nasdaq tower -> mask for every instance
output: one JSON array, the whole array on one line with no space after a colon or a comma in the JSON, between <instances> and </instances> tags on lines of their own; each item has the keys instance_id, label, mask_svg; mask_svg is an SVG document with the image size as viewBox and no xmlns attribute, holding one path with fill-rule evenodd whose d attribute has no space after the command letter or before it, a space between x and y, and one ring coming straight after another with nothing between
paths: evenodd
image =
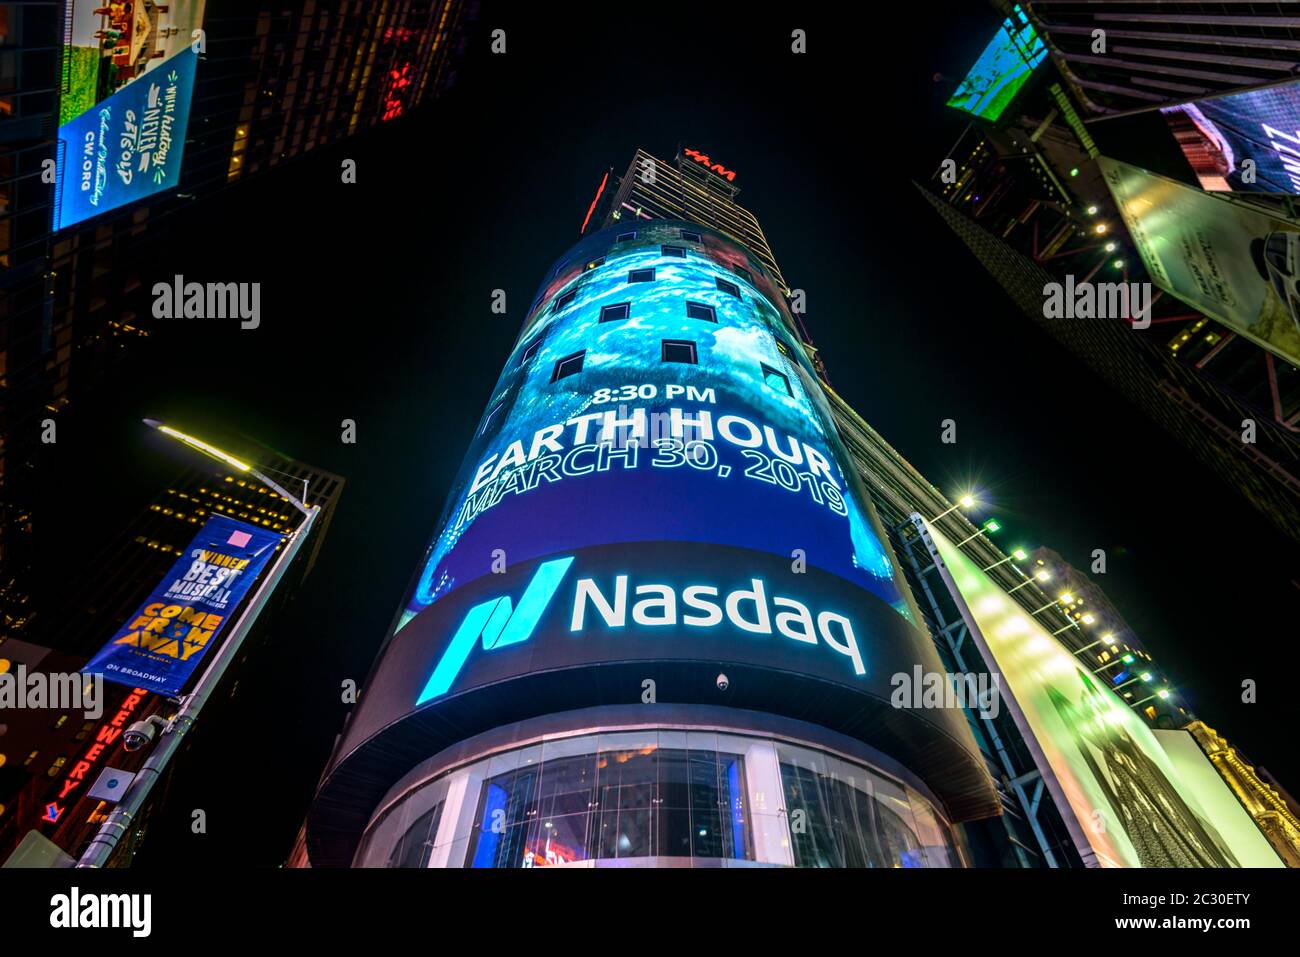
<instances>
[{"instance_id":1,"label":"nasdaq tower","mask_svg":"<svg viewBox=\"0 0 1300 957\"><path fill-rule=\"evenodd\" d=\"M997 813L996 797L960 709L900 709L891 705L891 676L943 670L873 509L847 456L770 250L735 199L727 172L695 154L644 177L640 154L618 189L598 197L606 214L547 273L488 403L427 551L322 781L307 822L307 849L314 866L423 867L645 866L963 866L952 823Z\"/></svg>"}]
</instances>

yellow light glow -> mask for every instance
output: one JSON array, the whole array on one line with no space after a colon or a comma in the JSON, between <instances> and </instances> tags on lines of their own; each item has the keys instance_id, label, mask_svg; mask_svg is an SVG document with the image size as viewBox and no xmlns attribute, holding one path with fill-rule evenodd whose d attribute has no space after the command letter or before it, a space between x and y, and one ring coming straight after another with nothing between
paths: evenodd
<instances>
[{"instance_id":1,"label":"yellow light glow","mask_svg":"<svg viewBox=\"0 0 1300 957\"><path fill-rule=\"evenodd\" d=\"M1074 600L1073 596L1068 592L1060 595L1059 597L1060 601L1068 604L1073 602Z\"/></svg>"},{"instance_id":2,"label":"yellow light glow","mask_svg":"<svg viewBox=\"0 0 1300 957\"><path fill-rule=\"evenodd\" d=\"M1083 615L1081 619L1085 624L1091 624L1095 622L1095 618L1092 614L1088 613Z\"/></svg>"},{"instance_id":3,"label":"yellow light glow","mask_svg":"<svg viewBox=\"0 0 1300 957\"><path fill-rule=\"evenodd\" d=\"M1051 573L1044 569L1036 572L1035 577L1040 581L1048 581L1051 577Z\"/></svg>"},{"instance_id":4,"label":"yellow light glow","mask_svg":"<svg viewBox=\"0 0 1300 957\"><path fill-rule=\"evenodd\" d=\"M167 426L159 425L158 430L180 441L189 446L229 465L243 472L249 471L251 466L208 443Z\"/></svg>"},{"instance_id":5,"label":"yellow light glow","mask_svg":"<svg viewBox=\"0 0 1300 957\"><path fill-rule=\"evenodd\" d=\"M973 507L975 503L974 497L968 494L960 497L959 503L962 507L969 508Z\"/></svg>"}]
</instances>

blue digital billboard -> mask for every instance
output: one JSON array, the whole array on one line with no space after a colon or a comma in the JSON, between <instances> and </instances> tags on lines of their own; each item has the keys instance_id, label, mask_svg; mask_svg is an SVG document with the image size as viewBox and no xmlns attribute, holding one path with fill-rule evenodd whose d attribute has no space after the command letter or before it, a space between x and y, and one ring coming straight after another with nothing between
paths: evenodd
<instances>
[{"instance_id":1,"label":"blue digital billboard","mask_svg":"<svg viewBox=\"0 0 1300 957\"><path fill-rule=\"evenodd\" d=\"M1203 190L1300 194L1300 80L1241 92L1161 109L1163 114L1182 151L1194 171Z\"/></svg>"},{"instance_id":2,"label":"blue digital billboard","mask_svg":"<svg viewBox=\"0 0 1300 957\"><path fill-rule=\"evenodd\" d=\"M68 42L64 44L63 83L60 101L57 166L53 206L53 229L58 230L178 185L198 60L195 33L203 18L204 0L184 0L163 4L144 2L77 5L70 13Z\"/></svg>"},{"instance_id":3,"label":"blue digital billboard","mask_svg":"<svg viewBox=\"0 0 1300 957\"><path fill-rule=\"evenodd\" d=\"M561 270L506 363L400 623L404 624L451 590L490 571L496 549L511 564L553 552L615 542L660 541L704 542L755 549L805 561L866 589L906 617L911 615L868 505L856 486L815 374L772 303L726 263L737 255L720 246L709 256L679 244L630 242L597 264L577 261Z\"/></svg>"},{"instance_id":4,"label":"blue digital billboard","mask_svg":"<svg viewBox=\"0 0 1300 957\"><path fill-rule=\"evenodd\" d=\"M81 669L84 674L100 673L106 679L166 695L178 694L188 680L272 555L281 538L278 533L214 514L207 521L161 582L99 652Z\"/></svg>"},{"instance_id":5,"label":"blue digital billboard","mask_svg":"<svg viewBox=\"0 0 1300 957\"><path fill-rule=\"evenodd\" d=\"M998 120L1029 80L1036 68L1047 56L1047 47L1019 4L1013 6L1012 15L1007 18L948 100L946 105L990 121Z\"/></svg>"},{"instance_id":6,"label":"blue digital billboard","mask_svg":"<svg viewBox=\"0 0 1300 957\"><path fill-rule=\"evenodd\" d=\"M348 860L372 809L387 789L421 760L519 722L557 720L586 709L717 707L811 725L855 738L905 764L930 786L956 820L997 813L997 798L960 709L902 709L892 705L894 675L943 671L838 432L826 393L798 336L781 287L745 249L722 235L689 223L655 220L616 225L584 238L548 275L490 397L439 524L341 740L314 809L313 859Z\"/></svg>"}]
</instances>

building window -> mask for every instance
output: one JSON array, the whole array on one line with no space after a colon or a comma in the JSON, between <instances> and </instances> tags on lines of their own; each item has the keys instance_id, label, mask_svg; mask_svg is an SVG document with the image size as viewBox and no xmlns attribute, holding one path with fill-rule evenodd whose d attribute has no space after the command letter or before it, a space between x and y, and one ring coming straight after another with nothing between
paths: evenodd
<instances>
[{"instance_id":1,"label":"building window","mask_svg":"<svg viewBox=\"0 0 1300 957\"><path fill-rule=\"evenodd\" d=\"M717 321L714 307L702 303L687 301L686 308L687 318L692 319L713 322Z\"/></svg>"},{"instance_id":2,"label":"building window","mask_svg":"<svg viewBox=\"0 0 1300 957\"><path fill-rule=\"evenodd\" d=\"M662 340L662 361L689 364L697 364L697 356L696 343L688 340Z\"/></svg>"},{"instance_id":3,"label":"building window","mask_svg":"<svg viewBox=\"0 0 1300 957\"><path fill-rule=\"evenodd\" d=\"M702 243L702 236L700 233L686 230L681 230L681 238L686 241L698 243Z\"/></svg>"},{"instance_id":4,"label":"building window","mask_svg":"<svg viewBox=\"0 0 1300 957\"><path fill-rule=\"evenodd\" d=\"M661 254L668 257L685 258L685 250L683 247L668 245L661 246Z\"/></svg>"},{"instance_id":5,"label":"building window","mask_svg":"<svg viewBox=\"0 0 1300 957\"><path fill-rule=\"evenodd\" d=\"M575 299L578 291L575 289L563 294L555 300L552 310L553 313L557 313L572 303Z\"/></svg>"},{"instance_id":6,"label":"building window","mask_svg":"<svg viewBox=\"0 0 1300 957\"><path fill-rule=\"evenodd\" d=\"M564 260L556 266L553 276L558 276L564 268L568 265L569 261L568 260Z\"/></svg>"},{"instance_id":7,"label":"building window","mask_svg":"<svg viewBox=\"0 0 1300 957\"><path fill-rule=\"evenodd\" d=\"M615 242L622 242L634 240L637 235L636 231L631 231L627 232L621 233L616 236Z\"/></svg>"},{"instance_id":8,"label":"building window","mask_svg":"<svg viewBox=\"0 0 1300 957\"><path fill-rule=\"evenodd\" d=\"M528 345L522 353L520 361L521 366L526 364L534 357L541 347L543 339L539 337Z\"/></svg>"},{"instance_id":9,"label":"building window","mask_svg":"<svg viewBox=\"0 0 1300 957\"><path fill-rule=\"evenodd\" d=\"M753 283L751 275L745 268L738 266L733 266L733 272L748 283L752 285Z\"/></svg>"},{"instance_id":10,"label":"building window","mask_svg":"<svg viewBox=\"0 0 1300 957\"><path fill-rule=\"evenodd\" d=\"M781 339L774 339L775 344L779 352L788 359L792 355L789 348Z\"/></svg>"},{"instance_id":11,"label":"building window","mask_svg":"<svg viewBox=\"0 0 1300 957\"><path fill-rule=\"evenodd\" d=\"M602 323L623 321L629 318L630 310L630 303L625 303L602 306L599 321Z\"/></svg>"},{"instance_id":12,"label":"building window","mask_svg":"<svg viewBox=\"0 0 1300 957\"><path fill-rule=\"evenodd\" d=\"M606 257L601 257L586 263L586 270L591 270L597 268L606 262Z\"/></svg>"},{"instance_id":13,"label":"building window","mask_svg":"<svg viewBox=\"0 0 1300 957\"><path fill-rule=\"evenodd\" d=\"M441 801L416 820L397 843L388 862L389 868L427 868L432 854L433 846L441 819L445 801Z\"/></svg>"},{"instance_id":14,"label":"building window","mask_svg":"<svg viewBox=\"0 0 1300 957\"><path fill-rule=\"evenodd\" d=\"M551 381L553 382L576 374L582 370L585 353L584 350L559 359L556 363Z\"/></svg>"},{"instance_id":15,"label":"building window","mask_svg":"<svg viewBox=\"0 0 1300 957\"><path fill-rule=\"evenodd\" d=\"M792 395L789 381L786 375L775 369L765 364L760 363L765 384L771 388L786 395Z\"/></svg>"},{"instance_id":16,"label":"building window","mask_svg":"<svg viewBox=\"0 0 1300 957\"><path fill-rule=\"evenodd\" d=\"M716 278L716 286L718 290L728 295L739 298L740 294L739 288L736 284L720 278Z\"/></svg>"},{"instance_id":17,"label":"building window","mask_svg":"<svg viewBox=\"0 0 1300 957\"><path fill-rule=\"evenodd\" d=\"M655 272L654 268L644 268L642 269L634 269L629 272L628 283L652 282L655 280Z\"/></svg>"}]
</instances>

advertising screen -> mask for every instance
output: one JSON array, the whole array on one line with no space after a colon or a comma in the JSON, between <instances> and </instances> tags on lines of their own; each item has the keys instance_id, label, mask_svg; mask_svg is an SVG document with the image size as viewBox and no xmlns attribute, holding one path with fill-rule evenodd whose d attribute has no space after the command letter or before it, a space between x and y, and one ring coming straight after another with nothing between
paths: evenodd
<instances>
[{"instance_id":1,"label":"advertising screen","mask_svg":"<svg viewBox=\"0 0 1300 957\"><path fill-rule=\"evenodd\" d=\"M1300 363L1300 223L1280 218L1228 196L1211 194L1103 156L1098 161L1151 281L1177 298L1293 364Z\"/></svg>"},{"instance_id":2,"label":"advertising screen","mask_svg":"<svg viewBox=\"0 0 1300 957\"><path fill-rule=\"evenodd\" d=\"M1211 816L1217 829L1244 865L1255 867L1281 867L1281 860L1192 734L1186 730L1169 730L1155 729L1153 733L1175 767L1185 788Z\"/></svg>"},{"instance_id":3,"label":"advertising screen","mask_svg":"<svg viewBox=\"0 0 1300 957\"><path fill-rule=\"evenodd\" d=\"M838 434L826 398L774 281L745 249L702 227L659 220L611 227L588 236L549 272L487 404L439 524L336 752L316 813L324 828L313 852L348 860L373 804L417 759L520 722L558 720L579 710L655 706L689 709L717 707L799 721L855 738L900 762L932 789L953 820L998 814L997 797L961 709L894 708L892 675L943 671Z\"/></svg>"},{"instance_id":4,"label":"advertising screen","mask_svg":"<svg viewBox=\"0 0 1300 957\"><path fill-rule=\"evenodd\" d=\"M1030 78L1036 68L1048 54L1046 47L1019 4L1013 7L1012 15L1004 20L998 31L947 102L949 106L990 121L997 121Z\"/></svg>"},{"instance_id":5,"label":"advertising screen","mask_svg":"<svg viewBox=\"0 0 1300 957\"><path fill-rule=\"evenodd\" d=\"M193 32L203 22L204 0L176 0L166 3L138 0L132 3L72 4L68 40L65 44L60 105L53 228L58 230L178 184L197 64Z\"/></svg>"},{"instance_id":6,"label":"advertising screen","mask_svg":"<svg viewBox=\"0 0 1300 957\"><path fill-rule=\"evenodd\" d=\"M1015 719L1083 857L1109 867L1204 867L1281 866L1275 855L1270 863L1255 845L1234 843L1221 827L1216 807L1203 804L1197 789L1189 786L1148 725L1113 691L939 531L926 526L945 581L989 667L999 672L1002 697Z\"/></svg>"},{"instance_id":7,"label":"advertising screen","mask_svg":"<svg viewBox=\"0 0 1300 957\"><path fill-rule=\"evenodd\" d=\"M1295 82L1202 100L1161 110L1170 129L1204 190L1300 194L1300 82Z\"/></svg>"},{"instance_id":8,"label":"advertising screen","mask_svg":"<svg viewBox=\"0 0 1300 957\"><path fill-rule=\"evenodd\" d=\"M595 268L573 265L576 278L545 304L509 357L454 489L444 528L433 543L403 617L403 623L458 586L494 570L493 560L512 564L549 553L617 542L660 541L704 542L748 548L804 561L861 587L908 619L911 614L869 507L856 485L812 369L775 308L736 273L679 246L642 243Z\"/></svg>"},{"instance_id":9,"label":"advertising screen","mask_svg":"<svg viewBox=\"0 0 1300 957\"><path fill-rule=\"evenodd\" d=\"M281 535L219 515L211 515L173 567L131 618L81 670L85 674L102 673L105 679L162 694L178 694L205 654L225 628L230 616L273 554Z\"/></svg>"}]
</instances>

